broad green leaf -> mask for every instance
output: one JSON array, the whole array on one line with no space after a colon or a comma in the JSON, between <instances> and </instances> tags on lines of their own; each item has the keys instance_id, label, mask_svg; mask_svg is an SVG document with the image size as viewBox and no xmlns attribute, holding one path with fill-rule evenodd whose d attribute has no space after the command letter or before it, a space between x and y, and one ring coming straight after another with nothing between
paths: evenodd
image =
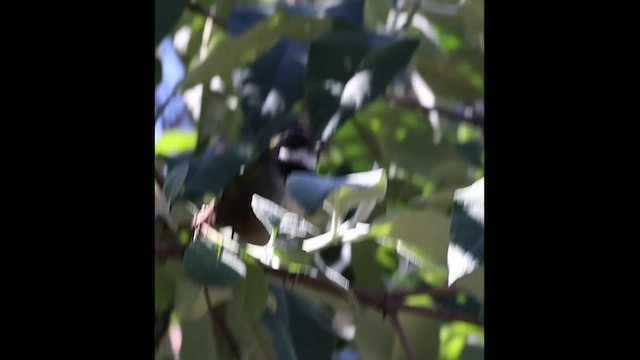
<instances>
[{"instance_id":1,"label":"broad green leaf","mask_svg":"<svg viewBox=\"0 0 640 360\"><path fill-rule=\"evenodd\" d=\"M182 334L182 341L180 349L180 360L215 360L220 359L213 330L213 325L211 321L211 317L207 313L197 318L189 320L182 320L180 323Z\"/></svg>"},{"instance_id":2,"label":"broad green leaf","mask_svg":"<svg viewBox=\"0 0 640 360\"><path fill-rule=\"evenodd\" d=\"M426 114L413 111L384 101L378 100L357 113L355 118L354 123L374 133L377 139L377 143L384 158L380 157L375 151L370 151L376 160L389 167L389 177L405 179L416 184L432 181L436 191L440 186L464 186L469 184L470 180L467 174L468 167L464 160L458 155L456 148L456 142L443 139L437 144L434 140L434 131ZM334 146L345 149L353 143L343 139L340 131L333 140ZM358 158L345 153L345 160L354 161Z\"/></svg>"},{"instance_id":3,"label":"broad green leaf","mask_svg":"<svg viewBox=\"0 0 640 360\"><path fill-rule=\"evenodd\" d=\"M311 39L330 26L330 21L326 19L291 15L283 11L279 11L274 15L259 22L250 29L238 36L228 38L216 47L199 66L187 73L185 77L179 86L183 91L201 83L208 83L211 78L218 75L227 80L225 83L230 83L229 78L231 71L235 68L241 67L254 61L261 55L272 47L282 36L288 36L298 40Z\"/></svg>"},{"instance_id":4,"label":"broad green leaf","mask_svg":"<svg viewBox=\"0 0 640 360\"><path fill-rule=\"evenodd\" d=\"M289 327L294 348L298 359L313 360L326 360L331 359L336 341L336 336L331 325L331 319L320 311L305 299L287 291L286 296L286 301L288 308Z\"/></svg>"},{"instance_id":5,"label":"broad green leaf","mask_svg":"<svg viewBox=\"0 0 640 360\"><path fill-rule=\"evenodd\" d=\"M207 193L211 193L215 194L220 191L239 174L242 165L248 162L248 158L240 147L232 147L221 153L217 154L205 153L201 157L190 160L189 169L185 183L185 194L190 197L200 198Z\"/></svg>"},{"instance_id":6,"label":"broad green leaf","mask_svg":"<svg viewBox=\"0 0 640 360\"><path fill-rule=\"evenodd\" d=\"M224 316L225 322L229 327L231 334L237 342L241 359L270 360L278 360L270 340L270 335L266 329L256 320L248 320L247 317L240 307L234 306L225 306Z\"/></svg>"},{"instance_id":7,"label":"broad green leaf","mask_svg":"<svg viewBox=\"0 0 640 360\"><path fill-rule=\"evenodd\" d=\"M155 311L161 311L174 303L176 288L176 271L166 264L161 264L156 260L155 265ZM168 259L167 262L171 262Z\"/></svg>"},{"instance_id":8,"label":"broad green leaf","mask_svg":"<svg viewBox=\"0 0 640 360\"><path fill-rule=\"evenodd\" d=\"M268 291L268 284L262 269L256 264L250 263L246 263L246 278L234 285L233 290L233 298L231 306L239 306L242 312L246 317L250 321L258 320L264 310L267 303Z\"/></svg>"},{"instance_id":9,"label":"broad green leaf","mask_svg":"<svg viewBox=\"0 0 640 360\"><path fill-rule=\"evenodd\" d=\"M477 269L472 272L468 274L464 275L453 282L454 285L462 288L469 291L469 292L477 297L480 302L484 301L484 265L480 265Z\"/></svg>"},{"instance_id":10,"label":"broad green leaf","mask_svg":"<svg viewBox=\"0 0 640 360\"><path fill-rule=\"evenodd\" d=\"M372 309L362 308L356 310L354 315L356 327L356 332L354 342L358 352L362 359L371 360L390 360L393 353L395 332L389 320L383 318L381 313Z\"/></svg>"},{"instance_id":11,"label":"broad green leaf","mask_svg":"<svg viewBox=\"0 0 640 360\"><path fill-rule=\"evenodd\" d=\"M154 23L155 27L155 44L158 45L162 39L169 33L170 33L183 12L186 5L186 2L182 0L155 0L155 19Z\"/></svg>"},{"instance_id":12,"label":"broad green leaf","mask_svg":"<svg viewBox=\"0 0 640 360\"><path fill-rule=\"evenodd\" d=\"M398 315L399 322L415 355L416 359L425 360L439 360L440 329L441 323L432 319L400 312ZM395 335L394 348L392 360L403 360L407 359L399 337Z\"/></svg>"},{"instance_id":13,"label":"broad green leaf","mask_svg":"<svg viewBox=\"0 0 640 360\"><path fill-rule=\"evenodd\" d=\"M267 309L263 312L261 319L261 323L269 332L271 339L272 345L277 355L278 360L297 360L295 349L291 338L291 334L289 330L288 324L284 324L282 320L274 313L271 310Z\"/></svg>"},{"instance_id":14,"label":"broad green leaf","mask_svg":"<svg viewBox=\"0 0 640 360\"><path fill-rule=\"evenodd\" d=\"M440 360L459 360L463 359L470 360L477 360L484 359L484 328L476 325L458 321L454 321L443 325L440 330Z\"/></svg>"},{"instance_id":15,"label":"broad green leaf","mask_svg":"<svg viewBox=\"0 0 640 360\"><path fill-rule=\"evenodd\" d=\"M402 240L415 245L431 260L440 265L445 266L447 263L447 251L449 244L450 221L446 214L438 210L427 207L428 208L406 210L397 212L390 212L382 217L375 220L372 224L371 235L381 235Z\"/></svg>"},{"instance_id":16,"label":"broad green leaf","mask_svg":"<svg viewBox=\"0 0 640 360\"><path fill-rule=\"evenodd\" d=\"M395 252L391 249L384 248L374 241L365 241L352 244L352 263L354 275L354 285L366 289L386 289L386 280L398 265L398 260Z\"/></svg>"},{"instance_id":17,"label":"broad green leaf","mask_svg":"<svg viewBox=\"0 0 640 360\"><path fill-rule=\"evenodd\" d=\"M379 28L385 25L387 20L388 14L392 7L392 1L370 1L365 1L364 14L364 22L367 27L372 28Z\"/></svg>"},{"instance_id":18,"label":"broad green leaf","mask_svg":"<svg viewBox=\"0 0 640 360\"><path fill-rule=\"evenodd\" d=\"M246 265L237 255L219 246L208 240L196 241L187 247L183 261L186 274L195 282L202 285L217 286L224 286L231 285L245 278L246 274Z\"/></svg>"},{"instance_id":19,"label":"broad green leaf","mask_svg":"<svg viewBox=\"0 0 640 360\"><path fill-rule=\"evenodd\" d=\"M166 177L163 192L170 205L173 201L179 194L186 178L189 166L189 163L185 161L173 167Z\"/></svg>"},{"instance_id":20,"label":"broad green leaf","mask_svg":"<svg viewBox=\"0 0 640 360\"><path fill-rule=\"evenodd\" d=\"M178 278L176 283L175 300L175 306L174 310L180 321L187 321L197 319L208 314L208 307L207 305L203 287L186 278Z\"/></svg>"},{"instance_id":21,"label":"broad green leaf","mask_svg":"<svg viewBox=\"0 0 640 360\"><path fill-rule=\"evenodd\" d=\"M170 129L165 131L155 145L155 155L173 156L187 152L193 151L195 148L197 139L197 135L196 131L190 130Z\"/></svg>"},{"instance_id":22,"label":"broad green leaf","mask_svg":"<svg viewBox=\"0 0 640 360\"><path fill-rule=\"evenodd\" d=\"M459 278L474 271L484 262L484 177L467 187L457 190L454 196L455 201L451 218L451 241L448 247L447 260L449 271L449 284L451 284Z\"/></svg>"}]
</instances>

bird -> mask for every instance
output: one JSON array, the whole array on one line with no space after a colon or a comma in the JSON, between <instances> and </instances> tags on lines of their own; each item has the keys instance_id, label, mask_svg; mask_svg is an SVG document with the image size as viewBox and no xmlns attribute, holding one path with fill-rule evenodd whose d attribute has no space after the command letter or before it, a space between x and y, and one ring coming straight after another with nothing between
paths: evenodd
<instances>
[{"instance_id":1,"label":"bird","mask_svg":"<svg viewBox=\"0 0 640 360\"><path fill-rule=\"evenodd\" d=\"M306 171L315 172L322 147L322 142L315 137L306 127L298 122L294 122L287 125L271 139L268 147L262 151L256 160L237 176L224 188L220 197L215 204L216 210L215 227L231 226L239 241L256 245L264 245L270 240L270 235L264 225L256 216L251 205L254 193L294 212L302 209L286 194L285 183L289 174L294 171Z\"/></svg>"}]
</instances>

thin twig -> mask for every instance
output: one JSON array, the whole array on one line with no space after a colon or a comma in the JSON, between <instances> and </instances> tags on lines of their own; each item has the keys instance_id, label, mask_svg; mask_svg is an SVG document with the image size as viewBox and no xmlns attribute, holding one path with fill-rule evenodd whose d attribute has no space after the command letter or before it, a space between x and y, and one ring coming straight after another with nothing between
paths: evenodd
<instances>
[{"instance_id":1,"label":"thin twig","mask_svg":"<svg viewBox=\"0 0 640 360\"><path fill-rule=\"evenodd\" d=\"M443 288L425 287L413 290L388 291L377 291L357 288L346 290L338 285L323 279L304 274L292 273L262 265L263 270L266 276L282 280L283 284L289 279L295 279L297 286L304 286L348 301L354 297L364 307L372 308L387 314L393 314L401 311L447 321L456 320L463 321L483 326L485 324L479 318L463 313L442 309L416 307L405 305L405 298L410 295L425 294L435 297L449 297L461 292L460 288ZM184 246L177 244L170 244L156 243L156 256L170 257L181 260L184 253ZM175 256L170 256L172 251ZM159 244L163 246L158 248Z\"/></svg>"},{"instance_id":2,"label":"thin twig","mask_svg":"<svg viewBox=\"0 0 640 360\"><path fill-rule=\"evenodd\" d=\"M392 324L396 331L400 339L404 349L407 360L416 360L416 358L412 348L405 334L399 321L396 313L389 315Z\"/></svg>"},{"instance_id":3,"label":"thin twig","mask_svg":"<svg viewBox=\"0 0 640 360\"><path fill-rule=\"evenodd\" d=\"M421 105L417 99L406 97L387 96L386 99L393 103L401 106L417 108L427 112L434 110L450 119L454 121L465 122L478 126L484 129L484 116L478 114L473 112L469 115L461 114L455 110L441 106L426 107Z\"/></svg>"},{"instance_id":4,"label":"thin twig","mask_svg":"<svg viewBox=\"0 0 640 360\"><path fill-rule=\"evenodd\" d=\"M217 311L217 309L212 306L212 303L208 293L208 287L205 285L204 290L205 297L209 313L212 323L214 330L219 336L221 338L227 341L229 345L231 350L236 358L240 360L240 356L239 349L237 343L231 334L223 319Z\"/></svg>"}]
</instances>

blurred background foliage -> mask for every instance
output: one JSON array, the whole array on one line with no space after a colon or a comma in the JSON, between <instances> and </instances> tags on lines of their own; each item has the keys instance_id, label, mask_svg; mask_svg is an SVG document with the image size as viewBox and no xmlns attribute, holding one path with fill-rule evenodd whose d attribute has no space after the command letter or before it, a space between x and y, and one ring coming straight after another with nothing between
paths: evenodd
<instances>
[{"instance_id":1,"label":"blurred background foliage","mask_svg":"<svg viewBox=\"0 0 640 360\"><path fill-rule=\"evenodd\" d=\"M379 292L456 288L445 296L418 292L403 297L404 305L462 316L445 318L400 311L397 318L416 359L484 359L484 243L484 0L345 0L339 1L155 0L156 85L155 147L157 172L164 180L156 194L156 246L188 245L183 258L156 252L156 359L408 359L400 337L389 317L352 299L339 298L310 285L275 276L268 268L315 276L335 286ZM379 197L367 218L359 221L370 225L370 231L351 244L342 238L313 252L276 247L277 266L218 228L235 246L226 246L219 242L191 244L190 222L193 215L186 204L202 205L221 194L236 175L252 164L280 128L293 121L309 125L319 137L334 115L340 124L319 157L317 175L333 179L370 170L377 164L383 171L384 197ZM312 223L324 229L330 215L304 214ZM367 71L374 76L367 88L352 79ZM333 190L327 201L342 201L346 195ZM363 204L373 200L363 195L357 202ZM350 106L343 103L347 96L355 97ZM354 207L341 218L353 217ZM306 240L294 236L289 243Z\"/></svg>"}]
</instances>

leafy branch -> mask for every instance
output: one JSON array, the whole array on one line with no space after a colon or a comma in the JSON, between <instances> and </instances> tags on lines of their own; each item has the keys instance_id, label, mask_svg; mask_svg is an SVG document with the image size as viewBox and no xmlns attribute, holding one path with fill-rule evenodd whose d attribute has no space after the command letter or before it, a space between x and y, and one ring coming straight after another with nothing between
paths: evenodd
<instances>
[{"instance_id":1,"label":"leafy branch","mask_svg":"<svg viewBox=\"0 0 640 360\"><path fill-rule=\"evenodd\" d=\"M380 291L357 288L347 290L333 283L304 274L290 272L262 265L263 270L268 277L282 280L284 285L290 279L292 283L337 297L343 300L349 301L354 298L360 305L378 310L384 315L388 314L393 315L401 311L446 321L460 320L482 326L483 322L479 318L451 310L423 308L406 305L404 300L411 295L429 295L435 297L447 297L454 296L463 290L456 287L423 287L416 289L406 290ZM185 246L175 243L162 243L156 243L155 254L159 257L169 257L181 261L184 254Z\"/></svg>"}]
</instances>

